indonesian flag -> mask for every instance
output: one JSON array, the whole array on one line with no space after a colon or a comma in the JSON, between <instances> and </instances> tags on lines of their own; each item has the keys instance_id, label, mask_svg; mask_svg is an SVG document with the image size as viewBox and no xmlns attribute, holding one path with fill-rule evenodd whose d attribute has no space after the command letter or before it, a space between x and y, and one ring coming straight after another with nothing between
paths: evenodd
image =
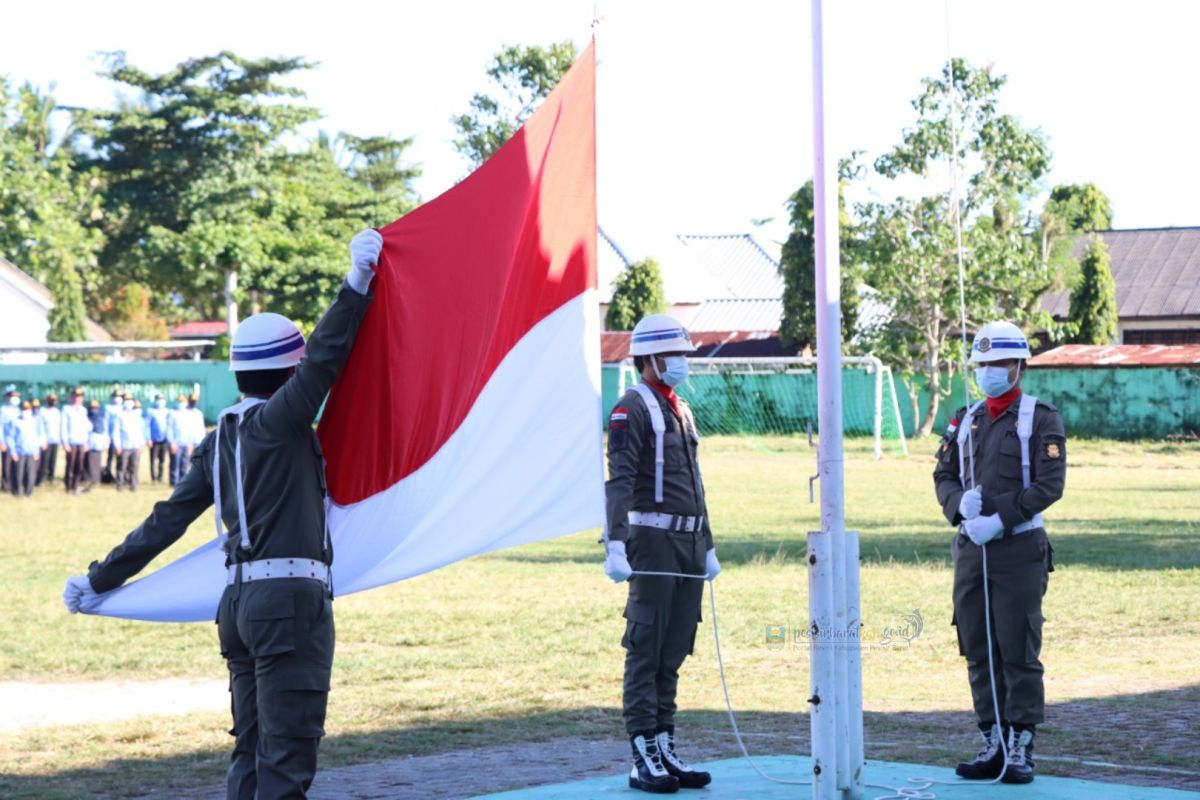
<instances>
[{"instance_id":1,"label":"indonesian flag","mask_svg":"<svg viewBox=\"0 0 1200 800\"><path fill-rule=\"evenodd\" d=\"M337 595L369 589L431 570L468 556L601 526L604 515L596 271L595 130L595 64L590 46L530 119L504 147L462 183L382 229L384 245L373 286L375 299L362 324L351 357L330 394L318 432L327 461L328 516L334 548L333 585ZM225 582L223 554L214 540L149 576L110 593L97 614L163 621L212 620Z\"/></svg>"},{"instance_id":2,"label":"indonesian flag","mask_svg":"<svg viewBox=\"0 0 1200 800\"><path fill-rule=\"evenodd\" d=\"M335 589L341 593L363 590L431 570L467 556L583 530L603 524L603 474L600 432L599 339L596 289L595 109L594 52L590 46L521 130L470 178L382 230L384 246L374 286L375 300L361 328L352 356L332 391L318 432L328 461L327 479L333 503L329 517L335 537Z\"/></svg>"}]
</instances>

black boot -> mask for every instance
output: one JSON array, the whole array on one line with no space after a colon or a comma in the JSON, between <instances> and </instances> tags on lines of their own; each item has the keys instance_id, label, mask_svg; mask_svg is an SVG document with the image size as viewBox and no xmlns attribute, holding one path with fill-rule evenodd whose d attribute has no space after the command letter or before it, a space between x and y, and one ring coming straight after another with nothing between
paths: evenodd
<instances>
[{"instance_id":1,"label":"black boot","mask_svg":"<svg viewBox=\"0 0 1200 800\"><path fill-rule=\"evenodd\" d=\"M681 760L676 754L674 744L674 725L665 725L660 727L656 736L656 742L664 765L669 773L678 779L681 788L701 788L711 783L711 773L694 770Z\"/></svg>"},{"instance_id":2,"label":"black boot","mask_svg":"<svg viewBox=\"0 0 1200 800\"><path fill-rule=\"evenodd\" d=\"M974 760L969 762L960 762L956 768L956 774L964 779L973 780L992 780L999 776L1005 762L1004 754L1001 747L1001 739L1002 733L999 725L993 724L991 728L980 732L984 742L984 746Z\"/></svg>"},{"instance_id":3,"label":"black boot","mask_svg":"<svg viewBox=\"0 0 1200 800\"><path fill-rule=\"evenodd\" d=\"M634 764L629 777L629 787L653 793L677 793L680 784L678 779L669 773L663 763L654 730L633 733L630 738Z\"/></svg>"},{"instance_id":4,"label":"black boot","mask_svg":"<svg viewBox=\"0 0 1200 800\"><path fill-rule=\"evenodd\" d=\"M1021 728L1015 726L1010 728L1008 732L1007 755L1007 765L1001 782L1011 784L1025 784L1033 781L1035 764L1032 756L1034 732L1032 726Z\"/></svg>"}]
</instances>

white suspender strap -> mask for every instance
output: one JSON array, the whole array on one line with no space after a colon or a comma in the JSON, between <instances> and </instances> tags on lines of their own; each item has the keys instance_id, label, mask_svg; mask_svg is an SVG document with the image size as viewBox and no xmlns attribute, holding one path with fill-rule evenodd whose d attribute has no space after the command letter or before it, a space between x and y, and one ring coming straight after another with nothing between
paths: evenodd
<instances>
[{"instance_id":1,"label":"white suspender strap","mask_svg":"<svg viewBox=\"0 0 1200 800\"><path fill-rule=\"evenodd\" d=\"M222 410L218 415L214 438L213 465L213 484L217 538L222 547L226 548L226 536L223 528L220 471L220 440L222 424L226 416L235 416L234 434L235 440L235 483L241 547L249 549L250 543L245 505L242 471L242 443L239 428L246 411L253 407L266 402L259 398L248 398L237 404Z\"/></svg>"},{"instance_id":2,"label":"white suspender strap","mask_svg":"<svg viewBox=\"0 0 1200 800\"><path fill-rule=\"evenodd\" d=\"M1026 394L1021 395L1018 413L1017 433L1020 440L1023 485L1027 490L1031 485L1031 464L1029 443L1032 435L1035 409L1037 401L1036 397Z\"/></svg>"},{"instance_id":3,"label":"white suspender strap","mask_svg":"<svg viewBox=\"0 0 1200 800\"><path fill-rule=\"evenodd\" d=\"M650 416L652 428L655 436L655 502L659 504L663 503L663 477L664 461L663 444L665 429L665 422L661 407L653 396L653 389L640 382L632 387L640 396L646 406Z\"/></svg>"},{"instance_id":4,"label":"white suspender strap","mask_svg":"<svg viewBox=\"0 0 1200 800\"><path fill-rule=\"evenodd\" d=\"M960 482L964 488L971 488L968 484L968 477L965 466L966 462L965 452L968 442L973 418L976 411L985 401L981 400L967 408L962 419L958 421L957 440L959 462ZM973 473L970 477L972 487L975 482Z\"/></svg>"}]
</instances>

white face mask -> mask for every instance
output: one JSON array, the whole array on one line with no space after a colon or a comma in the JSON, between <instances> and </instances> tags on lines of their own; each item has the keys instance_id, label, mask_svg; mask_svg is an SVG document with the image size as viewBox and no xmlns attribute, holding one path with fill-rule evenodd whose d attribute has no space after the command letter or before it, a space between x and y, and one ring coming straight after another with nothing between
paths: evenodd
<instances>
[{"instance_id":1,"label":"white face mask","mask_svg":"<svg viewBox=\"0 0 1200 800\"><path fill-rule=\"evenodd\" d=\"M9 398L9 404L13 406L20 406L20 400L18 396L13 396Z\"/></svg>"},{"instance_id":2,"label":"white face mask","mask_svg":"<svg viewBox=\"0 0 1200 800\"><path fill-rule=\"evenodd\" d=\"M686 380L688 375L688 366L686 356L663 356L665 369L659 372L657 359L653 360L655 371L661 381L668 386L673 388L678 386Z\"/></svg>"},{"instance_id":3,"label":"white face mask","mask_svg":"<svg viewBox=\"0 0 1200 800\"><path fill-rule=\"evenodd\" d=\"M975 379L981 390L989 397L998 397L1011 390L1014 384L1009 378L1010 369L1002 367L976 367L975 372Z\"/></svg>"}]
</instances>

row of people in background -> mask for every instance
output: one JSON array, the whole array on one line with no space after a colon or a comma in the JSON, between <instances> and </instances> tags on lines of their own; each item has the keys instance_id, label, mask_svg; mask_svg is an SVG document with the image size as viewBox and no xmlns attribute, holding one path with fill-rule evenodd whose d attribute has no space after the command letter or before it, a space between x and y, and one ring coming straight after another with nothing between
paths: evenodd
<instances>
[{"instance_id":1,"label":"row of people in background","mask_svg":"<svg viewBox=\"0 0 1200 800\"><path fill-rule=\"evenodd\" d=\"M85 405L83 388L75 389L66 408L58 408L58 397L52 393L46 396L44 405L39 399L23 400L15 387L9 386L0 410L0 460L3 464L2 488L14 495L31 495L37 486L54 480L60 448L64 454L64 486L68 493L84 492L106 479L116 483L118 489L137 490L141 452L144 447L149 452L151 480L157 482L168 481L172 486L184 477L193 451L205 435L205 422L196 395L180 396L174 408L168 409L163 395L156 395L150 407L143 410L140 400L115 389L106 408L94 400Z\"/></svg>"}]
</instances>

